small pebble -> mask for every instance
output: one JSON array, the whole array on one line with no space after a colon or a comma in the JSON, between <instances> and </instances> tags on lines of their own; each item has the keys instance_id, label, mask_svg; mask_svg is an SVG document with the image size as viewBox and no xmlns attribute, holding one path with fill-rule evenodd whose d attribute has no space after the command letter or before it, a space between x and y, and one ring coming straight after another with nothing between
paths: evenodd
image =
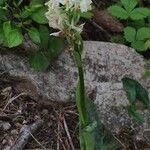
<instances>
[{"instance_id":1,"label":"small pebble","mask_svg":"<svg viewBox=\"0 0 150 150\"><path fill-rule=\"evenodd\" d=\"M9 130L11 128L11 124L7 122L0 121L0 128L5 131Z\"/></svg>"},{"instance_id":2,"label":"small pebble","mask_svg":"<svg viewBox=\"0 0 150 150\"><path fill-rule=\"evenodd\" d=\"M3 139L2 143L4 146L7 142L7 140L5 139Z\"/></svg>"},{"instance_id":3,"label":"small pebble","mask_svg":"<svg viewBox=\"0 0 150 150\"><path fill-rule=\"evenodd\" d=\"M14 135L18 135L18 131L14 129L15 130L11 130L11 134Z\"/></svg>"}]
</instances>

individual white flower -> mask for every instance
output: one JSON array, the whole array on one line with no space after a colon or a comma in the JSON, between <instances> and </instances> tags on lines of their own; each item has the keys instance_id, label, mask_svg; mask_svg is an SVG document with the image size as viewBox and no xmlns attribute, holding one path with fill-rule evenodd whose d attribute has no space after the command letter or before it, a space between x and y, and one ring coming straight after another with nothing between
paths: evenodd
<instances>
[{"instance_id":1,"label":"individual white flower","mask_svg":"<svg viewBox=\"0 0 150 150\"><path fill-rule=\"evenodd\" d=\"M47 14L45 14L49 22L49 26L56 29L63 30L64 25L63 24L63 23L66 18L65 14L63 14L60 7L59 6L59 2L58 2L54 0L52 0L48 1L45 5L49 6L48 7L48 12L45 13Z\"/></svg>"}]
</instances>

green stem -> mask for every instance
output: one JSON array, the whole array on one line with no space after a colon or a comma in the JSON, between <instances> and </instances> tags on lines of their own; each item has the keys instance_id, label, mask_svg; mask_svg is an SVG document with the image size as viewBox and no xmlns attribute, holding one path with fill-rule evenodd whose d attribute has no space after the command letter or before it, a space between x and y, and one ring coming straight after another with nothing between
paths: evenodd
<instances>
[{"instance_id":1,"label":"green stem","mask_svg":"<svg viewBox=\"0 0 150 150\"><path fill-rule=\"evenodd\" d=\"M81 122L81 126L84 128L88 123L88 117L86 107L85 91L84 78L84 74L83 69L82 60L80 52L80 51L77 47L79 46L74 46L74 50L73 53L75 60L78 70L79 76L79 82L77 88L78 95L77 93L76 97L77 95L76 101L79 113L80 120Z\"/></svg>"}]
</instances>

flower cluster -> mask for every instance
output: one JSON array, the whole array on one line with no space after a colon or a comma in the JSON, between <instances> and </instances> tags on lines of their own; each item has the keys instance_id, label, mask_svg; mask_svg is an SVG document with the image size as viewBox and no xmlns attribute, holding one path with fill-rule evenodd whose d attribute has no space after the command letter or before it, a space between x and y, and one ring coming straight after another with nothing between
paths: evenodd
<instances>
[{"instance_id":1,"label":"flower cluster","mask_svg":"<svg viewBox=\"0 0 150 150\"><path fill-rule=\"evenodd\" d=\"M71 14L72 12L73 16L76 12L77 11L83 13L81 12L86 12L91 9L91 0L49 0L46 4L48 7L48 13L47 11L46 16L49 21L49 26L56 29L60 29L58 30L63 31L66 29L70 29L68 28L75 30L79 32L81 32L82 28L82 26L76 26L76 21L72 21L68 20L70 19L66 12L70 11Z\"/></svg>"}]
</instances>

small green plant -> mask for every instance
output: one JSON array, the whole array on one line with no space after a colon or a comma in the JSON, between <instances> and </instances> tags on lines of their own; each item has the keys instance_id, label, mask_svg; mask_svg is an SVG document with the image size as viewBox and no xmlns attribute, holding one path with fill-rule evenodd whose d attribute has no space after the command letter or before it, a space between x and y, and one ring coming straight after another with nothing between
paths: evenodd
<instances>
[{"instance_id":1,"label":"small green plant","mask_svg":"<svg viewBox=\"0 0 150 150\"><path fill-rule=\"evenodd\" d=\"M41 25L38 31L36 28L31 28L33 29L29 31L30 36L34 42L35 41L39 46L39 49L37 49L33 50L33 51L29 58L29 62L31 66L32 67L38 71L45 71L48 67L52 61L53 60L58 56L64 47L64 43L65 43L63 38L52 36L50 36L50 33L47 27L42 25Z\"/></svg>"},{"instance_id":2,"label":"small green plant","mask_svg":"<svg viewBox=\"0 0 150 150\"><path fill-rule=\"evenodd\" d=\"M140 114L137 110L136 104L139 102L143 104L146 107L150 106L149 105L149 96L148 92L140 83L135 80L134 80L126 77L122 79L123 85L123 87L127 95L127 97L130 103L130 106L127 108L130 115L137 121L141 123L144 122L144 118L142 114Z\"/></svg>"},{"instance_id":3,"label":"small green plant","mask_svg":"<svg viewBox=\"0 0 150 150\"><path fill-rule=\"evenodd\" d=\"M122 0L120 1L122 2L117 5L110 6L108 9L108 12L112 14L113 16L117 17L122 20L126 20L126 25L128 26L124 28L124 38L125 38L127 42L131 43L131 46L137 50L138 51L144 51L150 48L150 18L149 20L150 14L150 9L145 7L142 7L138 6L138 1L136 0Z\"/></svg>"},{"instance_id":4,"label":"small green plant","mask_svg":"<svg viewBox=\"0 0 150 150\"><path fill-rule=\"evenodd\" d=\"M47 10L46 6L44 6L44 0L40 1L41 0L33 0L27 5L24 4L26 3L22 0L11 0L13 1L6 0L2 0L0 3L0 44L10 48L18 46L22 44L24 39L24 34L28 33L27 34L33 39L33 42L39 42L39 39L36 38L35 33L37 36L37 31L33 24L35 23L35 26L39 24L46 24L49 22L48 21L44 15Z\"/></svg>"}]
</instances>

